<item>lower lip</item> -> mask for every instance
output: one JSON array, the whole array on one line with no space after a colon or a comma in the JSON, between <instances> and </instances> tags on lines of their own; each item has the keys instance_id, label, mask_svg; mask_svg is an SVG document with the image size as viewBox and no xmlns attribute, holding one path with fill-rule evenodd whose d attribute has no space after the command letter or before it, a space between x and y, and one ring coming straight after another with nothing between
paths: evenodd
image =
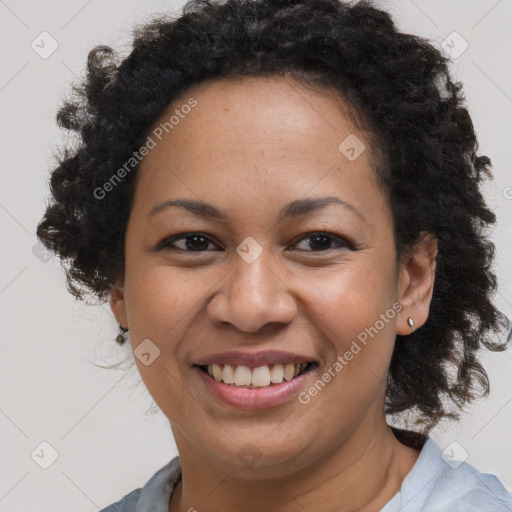
<instances>
[{"instance_id":1,"label":"lower lip","mask_svg":"<svg viewBox=\"0 0 512 512\"><path fill-rule=\"evenodd\" d=\"M251 389L227 385L216 380L197 366L193 368L198 372L199 376L206 385L207 389L219 400L228 405L244 409L262 409L277 406L286 402L296 395L304 384L306 380L310 378L314 370L310 370L296 377L290 381L284 381L281 383L258 389Z\"/></svg>"}]
</instances>

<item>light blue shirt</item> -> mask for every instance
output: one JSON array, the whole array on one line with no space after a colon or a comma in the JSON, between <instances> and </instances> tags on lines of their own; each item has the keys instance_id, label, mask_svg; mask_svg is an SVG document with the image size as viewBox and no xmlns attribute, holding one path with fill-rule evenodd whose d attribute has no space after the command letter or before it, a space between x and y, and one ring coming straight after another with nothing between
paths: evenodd
<instances>
[{"instance_id":1,"label":"light blue shirt","mask_svg":"<svg viewBox=\"0 0 512 512\"><path fill-rule=\"evenodd\" d=\"M415 464L402 482L401 488L380 512L512 512L512 494L508 492L496 476L480 472L467 462L456 463L453 459L449 463L443 458L441 448L428 435ZM144 486L133 491L118 501L99 512L168 512L170 500L174 489L181 479L181 467L179 457L176 457L152 476Z\"/></svg>"}]
</instances>

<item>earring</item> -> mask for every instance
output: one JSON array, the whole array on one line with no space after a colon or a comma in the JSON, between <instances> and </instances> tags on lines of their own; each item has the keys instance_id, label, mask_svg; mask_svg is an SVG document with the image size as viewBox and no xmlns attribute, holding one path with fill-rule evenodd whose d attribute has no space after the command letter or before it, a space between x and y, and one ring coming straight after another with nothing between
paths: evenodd
<instances>
[{"instance_id":1,"label":"earring","mask_svg":"<svg viewBox=\"0 0 512 512\"><path fill-rule=\"evenodd\" d=\"M408 317L407 321L409 325L412 329L413 333L415 330L414 326L414 322L412 318L413 317Z\"/></svg>"},{"instance_id":2,"label":"earring","mask_svg":"<svg viewBox=\"0 0 512 512\"><path fill-rule=\"evenodd\" d=\"M115 339L115 341L121 345L126 341L125 334L128 330L128 328L122 328L120 322L119 323L119 329L120 331L118 335Z\"/></svg>"}]
</instances>

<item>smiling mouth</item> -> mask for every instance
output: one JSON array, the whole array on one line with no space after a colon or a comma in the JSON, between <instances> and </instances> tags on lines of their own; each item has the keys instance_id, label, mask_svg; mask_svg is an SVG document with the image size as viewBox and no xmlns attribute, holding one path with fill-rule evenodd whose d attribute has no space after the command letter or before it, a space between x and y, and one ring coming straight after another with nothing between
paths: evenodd
<instances>
[{"instance_id":1,"label":"smiling mouth","mask_svg":"<svg viewBox=\"0 0 512 512\"><path fill-rule=\"evenodd\" d=\"M261 365L253 368L242 365L219 364L201 365L197 365L203 372L209 375L212 379L230 386L249 389L255 389L271 387L280 384L284 381L292 381L297 377L313 370L318 367L318 363L314 362L309 363Z\"/></svg>"}]
</instances>

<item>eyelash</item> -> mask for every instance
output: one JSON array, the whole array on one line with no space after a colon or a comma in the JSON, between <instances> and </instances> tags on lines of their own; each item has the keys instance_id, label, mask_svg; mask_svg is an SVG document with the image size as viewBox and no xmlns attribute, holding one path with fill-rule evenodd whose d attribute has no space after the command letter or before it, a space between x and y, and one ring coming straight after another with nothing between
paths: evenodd
<instances>
[{"instance_id":1,"label":"eyelash","mask_svg":"<svg viewBox=\"0 0 512 512\"><path fill-rule=\"evenodd\" d=\"M194 253L202 253L207 252L207 250L191 251L174 247L171 244L177 241L185 240L194 236L199 236L212 243L215 243L210 237L203 233L199 232L189 232L187 233L182 233L163 240L157 245L156 250L160 250L165 248L174 249L185 252ZM355 245L347 239L333 233L322 231L314 231L306 233L300 238L296 240L295 245L296 244L304 240L310 239L316 236L326 236L338 242L338 248L347 248L352 251L356 250ZM306 251L306 252L317 253L324 253L337 247L330 247L326 249Z\"/></svg>"}]
</instances>

